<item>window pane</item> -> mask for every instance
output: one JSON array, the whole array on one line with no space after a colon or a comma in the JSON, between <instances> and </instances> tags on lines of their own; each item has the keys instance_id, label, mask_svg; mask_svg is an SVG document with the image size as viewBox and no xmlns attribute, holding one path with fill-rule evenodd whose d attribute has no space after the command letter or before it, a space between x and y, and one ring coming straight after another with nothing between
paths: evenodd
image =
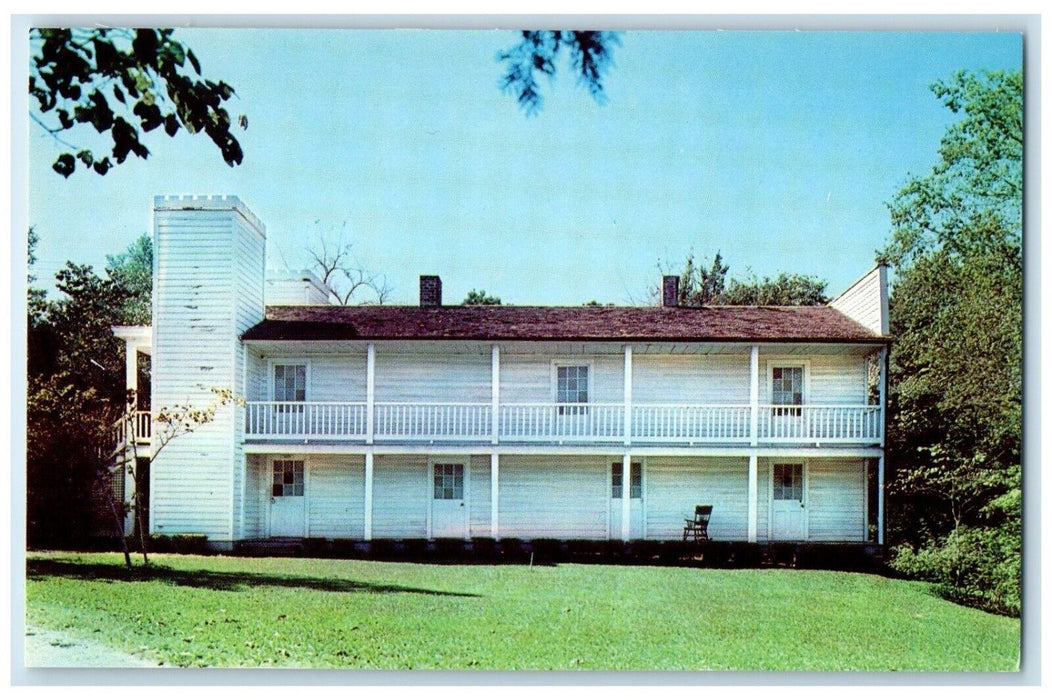
<instances>
[{"instance_id":1,"label":"window pane","mask_svg":"<svg viewBox=\"0 0 1052 700\"><path fill-rule=\"evenodd\" d=\"M302 402L306 400L306 365L274 365L274 401L295 401Z\"/></svg>"},{"instance_id":2,"label":"window pane","mask_svg":"<svg viewBox=\"0 0 1052 700\"><path fill-rule=\"evenodd\" d=\"M587 385L588 381L588 366L560 366L556 368L557 374L557 380L556 385L557 391L556 402L561 403L587 403L588 399Z\"/></svg>"},{"instance_id":3,"label":"window pane","mask_svg":"<svg viewBox=\"0 0 1052 700\"><path fill-rule=\"evenodd\" d=\"M632 466L630 490L630 498L637 499L641 498L642 480L642 473L641 464L637 463L633 463Z\"/></svg>"},{"instance_id":4,"label":"window pane","mask_svg":"<svg viewBox=\"0 0 1052 700\"><path fill-rule=\"evenodd\" d=\"M623 496L623 476L622 463L613 463L611 471L611 497L614 499L621 499Z\"/></svg>"}]
</instances>

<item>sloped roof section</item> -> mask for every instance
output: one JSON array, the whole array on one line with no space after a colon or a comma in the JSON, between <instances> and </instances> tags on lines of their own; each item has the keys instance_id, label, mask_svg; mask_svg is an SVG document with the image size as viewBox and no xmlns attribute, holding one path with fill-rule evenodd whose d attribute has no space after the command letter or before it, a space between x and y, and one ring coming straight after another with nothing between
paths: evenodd
<instances>
[{"instance_id":1,"label":"sloped roof section","mask_svg":"<svg viewBox=\"0 0 1052 700\"><path fill-rule=\"evenodd\" d=\"M269 306L265 320L243 333L243 340L378 340L667 341L779 341L887 343L889 339L874 333L836 309L826 306L768 307L716 306L696 308L630 307L451 306L424 308L409 306Z\"/></svg>"}]
</instances>

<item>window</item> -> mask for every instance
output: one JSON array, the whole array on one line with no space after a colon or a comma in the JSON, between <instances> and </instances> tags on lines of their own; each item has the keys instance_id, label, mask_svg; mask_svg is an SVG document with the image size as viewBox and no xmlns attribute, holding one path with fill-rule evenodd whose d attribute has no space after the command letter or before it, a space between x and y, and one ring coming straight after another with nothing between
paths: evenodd
<instances>
[{"instance_id":1,"label":"window","mask_svg":"<svg viewBox=\"0 0 1052 700\"><path fill-rule=\"evenodd\" d=\"M435 464L433 468L434 476L434 500L463 500L463 490L464 468L462 464Z\"/></svg>"},{"instance_id":2,"label":"window","mask_svg":"<svg viewBox=\"0 0 1052 700\"><path fill-rule=\"evenodd\" d=\"M272 496L279 497L304 496L304 462L300 460L274 460L273 465L273 475Z\"/></svg>"},{"instance_id":3,"label":"window","mask_svg":"<svg viewBox=\"0 0 1052 700\"><path fill-rule=\"evenodd\" d=\"M777 406L794 406L798 408L773 408L773 416L800 416L803 402L804 366L797 366L778 366L772 367L771 403Z\"/></svg>"},{"instance_id":4,"label":"window","mask_svg":"<svg viewBox=\"0 0 1052 700\"><path fill-rule=\"evenodd\" d=\"M306 382L307 368L305 364L274 364L273 369L273 388L274 402L304 402L306 398ZM278 412L302 412L302 406L284 406L278 405Z\"/></svg>"},{"instance_id":5,"label":"window","mask_svg":"<svg viewBox=\"0 0 1052 700\"><path fill-rule=\"evenodd\" d=\"M612 464L611 476L612 474L612 482L611 497L614 499L621 499L623 495L623 465L619 461ZM630 499L641 499L642 491L642 469L640 463L631 463Z\"/></svg>"},{"instance_id":6,"label":"window","mask_svg":"<svg viewBox=\"0 0 1052 700\"><path fill-rule=\"evenodd\" d=\"M773 500L790 500L803 501L803 466L799 464L774 464L773 469Z\"/></svg>"},{"instance_id":7,"label":"window","mask_svg":"<svg viewBox=\"0 0 1052 700\"><path fill-rule=\"evenodd\" d=\"M558 410L559 415L582 415L588 410L584 407L566 406L562 404L586 404L588 400L588 379L589 367L585 365L556 365L556 403L560 404Z\"/></svg>"}]
</instances>

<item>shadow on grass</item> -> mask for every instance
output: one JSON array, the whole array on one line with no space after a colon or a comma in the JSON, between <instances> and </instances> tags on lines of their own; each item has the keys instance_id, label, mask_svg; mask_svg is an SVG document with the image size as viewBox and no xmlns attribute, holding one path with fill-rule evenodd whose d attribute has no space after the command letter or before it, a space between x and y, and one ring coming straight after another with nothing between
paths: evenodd
<instances>
[{"instance_id":1,"label":"shadow on grass","mask_svg":"<svg viewBox=\"0 0 1052 700\"><path fill-rule=\"evenodd\" d=\"M75 580L117 582L158 582L164 584L233 592L252 587L279 587L330 592L375 594L406 593L439 596L464 597L482 597L477 594L443 591L386 584L376 584L337 578L325 578L241 572L219 572L206 570L186 571L157 565L129 567L109 564L92 564L67 561L45 560L31 560L26 562L26 575L29 580L41 580L50 576Z\"/></svg>"}]
</instances>

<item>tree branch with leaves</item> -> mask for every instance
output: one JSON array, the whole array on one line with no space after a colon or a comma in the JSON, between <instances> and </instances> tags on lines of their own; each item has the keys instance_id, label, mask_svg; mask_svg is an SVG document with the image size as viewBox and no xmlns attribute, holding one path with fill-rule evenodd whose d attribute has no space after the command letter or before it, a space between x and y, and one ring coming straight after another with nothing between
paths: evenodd
<instances>
[{"instance_id":1,"label":"tree branch with leaves","mask_svg":"<svg viewBox=\"0 0 1052 700\"><path fill-rule=\"evenodd\" d=\"M72 175L78 163L102 176L132 155L146 160L150 154L142 135L161 127L172 138L182 129L191 134L205 133L218 148L224 161L232 167L241 163L244 155L240 143L232 131L235 125L246 130L248 121L244 114L234 119L224 105L236 94L229 84L203 77L200 62L191 49L173 37L174 29L88 28L31 28L29 94L36 99L36 111L30 114L32 120L64 149L51 167L65 178ZM73 141L91 138L89 127L106 139L103 146L76 145Z\"/></svg>"}]
</instances>

